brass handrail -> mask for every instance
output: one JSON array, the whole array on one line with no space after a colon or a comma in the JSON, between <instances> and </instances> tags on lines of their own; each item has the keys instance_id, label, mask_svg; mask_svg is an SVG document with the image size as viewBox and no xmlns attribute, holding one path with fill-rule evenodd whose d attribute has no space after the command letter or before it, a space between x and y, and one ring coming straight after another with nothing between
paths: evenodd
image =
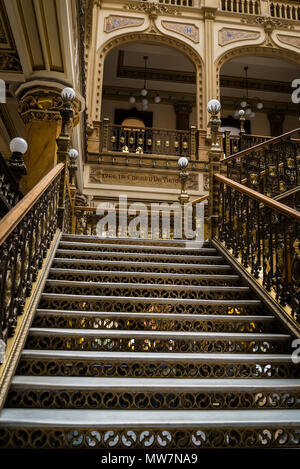
<instances>
[{"instance_id":1,"label":"brass handrail","mask_svg":"<svg viewBox=\"0 0 300 469\"><path fill-rule=\"evenodd\" d=\"M55 179L59 173L63 170L64 164L60 163L55 166L29 193L24 196L22 200L15 205L3 218L0 222L0 245L2 245L7 238L12 232L29 211L40 197Z\"/></svg>"},{"instance_id":2,"label":"brass handrail","mask_svg":"<svg viewBox=\"0 0 300 469\"><path fill-rule=\"evenodd\" d=\"M247 149L241 151L223 159L221 159L221 163L223 164L227 164L227 162L232 160L233 159L244 157L250 153L258 151L265 146L267 146L276 143L289 137L290 136L300 132L300 128L298 128L286 133L282 135L275 137L272 138Z\"/></svg>"},{"instance_id":3,"label":"brass handrail","mask_svg":"<svg viewBox=\"0 0 300 469\"><path fill-rule=\"evenodd\" d=\"M291 217L295 219L300 223L300 212L281 203L267 196L255 191L244 185L236 182L218 173L214 175L215 179L221 182L246 195L251 198L256 200L264 205L285 215Z\"/></svg>"}]
</instances>

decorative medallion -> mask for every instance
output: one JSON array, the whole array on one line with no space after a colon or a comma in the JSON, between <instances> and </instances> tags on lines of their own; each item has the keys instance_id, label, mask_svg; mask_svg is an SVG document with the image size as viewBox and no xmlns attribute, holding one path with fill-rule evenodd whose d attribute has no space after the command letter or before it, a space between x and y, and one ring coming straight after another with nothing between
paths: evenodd
<instances>
[{"instance_id":1,"label":"decorative medallion","mask_svg":"<svg viewBox=\"0 0 300 469\"><path fill-rule=\"evenodd\" d=\"M247 31L239 29L223 28L219 31L219 45L223 46L233 42L252 39L253 40L258 39L260 35L260 32Z\"/></svg>"},{"instance_id":2,"label":"decorative medallion","mask_svg":"<svg viewBox=\"0 0 300 469\"><path fill-rule=\"evenodd\" d=\"M297 48L300 48L300 37L290 36L281 34L277 34L277 38L280 42L293 46Z\"/></svg>"},{"instance_id":3,"label":"decorative medallion","mask_svg":"<svg viewBox=\"0 0 300 469\"><path fill-rule=\"evenodd\" d=\"M168 21L162 21L162 26L166 29L177 33L184 36L189 39L193 41L194 43L198 43L199 41L199 28L193 24L182 23L178 22Z\"/></svg>"},{"instance_id":4,"label":"decorative medallion","mask_svg":"<svg viewBox=\"0 0 300 469\"><path fill-rule=\"evenodd\" d=\"M109 16L105 18L105 20L104 31L108 33L113 31L119 29L127 27L139 26L143 24L144 23L144 19L142 18L138 18L122 16L109 15Z\"/></svg>"}]
</instances>

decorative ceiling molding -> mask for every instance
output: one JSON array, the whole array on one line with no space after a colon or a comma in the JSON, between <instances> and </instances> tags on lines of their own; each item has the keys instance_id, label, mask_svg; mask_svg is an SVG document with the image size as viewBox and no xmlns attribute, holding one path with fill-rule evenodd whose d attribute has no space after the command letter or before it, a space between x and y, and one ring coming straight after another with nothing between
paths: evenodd
<instances>
[{"instance_id":1,"label":"decorative ceiling molding","mask_svg":"<svg viewBox=\"0 0 300 469\"><path fill-rule=\"evenodd\" d=\"M255 40L259 38L261 34L260 32L247 31L240 29L226 28L222 28L219 32L219 45L224 46L230 43L238 41L247 40Z\"/></svg>"},{"instance_id":2,"label":"decorative ceiling molding","mask_svg":"<svg viewBox=\"0 0 300 469\"><path fill-rule=\"evenodd\" d=\"M170 21L165 21L165 20L161 22L162 26L166 29L177 33L187 38L195 43L199 43L199 28L193 24Z\"/></svg>"},{"instance_id":3,"label":"decorative ceiling molding","mask_svg":"<svg viewBox=\"0 0 300 469\"><path fill-rule=\"evenodd\" d=\"M144 18L138 18L125 16L115 15L109 15L109 16L105 18L104 28L104 32L109 33L115 30L116 30L128 27L141 26L145 22Z\"/></svg>"},{"instance_id":4,"label":"decorative ceiling molding","mask_svg":"<svg viewBox=\"0 0 300 469\"><path fill-rule=\"evenodd\" d=\"M291 82L284 82L271 80L248 78L248 89L258 91L264 91L290 94L292 93ZM220 87L232 88L245 89L245 77L238 77L221 75L220 80Z\"/></svg>"},{"instance_id":5,"label":"decorative ceiling molding","mask_svg":"<svg viewBox=\"0 0 300 469\"><path fill-rule=\"evenodd\" d=\"M148 95L147 95L150 100L153 100L156 95L156 91L158 91L161 99L161 104L173 105L179 102L187 102L185 103L193 106L196 105L196 94L194 93L179 92L160 90L156 90L148 89ZM136 92L135 88L115 86L109 86L107 85L103 87L102 98L104 99L120 101L124 101L128 102L130 96ZM142 95L137 97L137 103L143 99Z\"/></svg>"},{"instance_id":6,"label":"decorative ceiling molding","mask_svg":"<svg viewBox=\"0 0 300 469\"><path fill-rule=\"evenodd\" d=\"M277 38L280 42L293 46L297 48L300 48L300 37L292 36L281 34L277 34Z\"/></svg>"},{"instance_id":7,"label":"decorative ceiling molding","mask_svg":"<svg viewBox=\"0 0 300 469\"><path fill-rule=\"evenodd\" d=\"M196 76L195 72L169 70L163 69L148 68L146 74L146 80L159 81L167 81L180 83L195 84L196 82ZM139 67L127 65L124 65L125 51L119 51L118 60L117 73L117 77L126 78L139 79L144 80L145 75L145 71L144 67Z\"/></svg>"}]
</instances>

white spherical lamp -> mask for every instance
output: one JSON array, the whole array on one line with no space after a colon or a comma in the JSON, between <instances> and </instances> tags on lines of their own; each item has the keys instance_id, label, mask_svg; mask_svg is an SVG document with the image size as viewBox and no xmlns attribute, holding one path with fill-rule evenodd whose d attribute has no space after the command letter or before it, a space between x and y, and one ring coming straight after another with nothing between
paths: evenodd
<instances>
[{"instance_id":1,"label":"white spherical lamp","mask_svg":"<svg viewBox=\"0 0 300 469\"><path fill-rule=\"evenodd\" d=\"M215 99L213 99L209 101L207 105L207 109L210 114L215 114L219 113L221 109L221 105L219 101Z\"/></svg>"},{"instance_id":2,"label":"white spherical lamp","mask_svg":"<svg viewBox=\"0 0 300 469\"><path fill-rule=\"evenodd\" d=\"M178 161L178 165L181 170L186 168L187 167L189 162L187 158L185 157L180 157Z\"/></svg>"},{"instance_id":3,"label":"white spherical lamp","mask_svg":"<svg viewBox=\"0 0 300 469\"><path fill-rule=\"evenodd\" d=\"M247 116L250 116L251 112L252 114L252 109L251 108L247 108L245 112Z\"/></svg>"},{"instance_id":4,"label":"white spherical lamp","mask_svg":"<svg viewBox=\"0 0 300 469\"><path fill-rule=\"evenodd\" d=\"M62 90L61 95L62 99L65 100L73 101L75 98L76 94L73 88L67 87Z\"/></svg>"},{"instance_id":5,"label":"white spherical lamp","mask_svg":"<svg viewBox=\"0 0 300 469\"><path fill-rule=\"evenodd\" d=\"M240 104L241 107L244 108L247 106L247 103L244 99Z\"/></svg>"},{"instance_id":6,"label":"white spherical lamp","mask_svg":"<svg viewBox=\"0 0 300 469\"><path fill-rule=\"evenodd\" d=\"M69 152L69 157L74 160L76 160L77 159L79 154L77 150L75 149L71 149Z\"/></svg>"},{"instance_id":7,"label":"white spherical lamp","mask_svg":"<svg viewBox=\"0 0 300 469\"><path fill-rule=\"evenodd\" d=\"M261 110L262 108L263 110L263 103L262 102L258 102L257 105L257 109Z\"/></svg>"},{"instance_id":8,"label":"white spherical lamp","mask_svg":"<svg viewBox=\"0 0 300 469\"><path fill-rule=\"evenodd\" d=\"M142 106L148 106L148 98L147 100L146 98L142 100Z\"/></svg>"},{"instance_id":9,"label":"white spherical lamp","mask_svg":"<svg viewBox=\"0 0 300 469\"><path fill-rule=\"evenodd\" d=\"M9 146L12 153L16 153L25 154L28 148L28 146L27 141L22 138L19 137L12 139Z\"/></svg>"},{"instance_id":10,"label":"white spherical lamp","mask_svg":"<svg viewBox=\"0 0 300 469\"><path fill-rule=\"evenodd\" d=\"M146 95L147 97L148 92L145 88L141 90L141 95L145 97Z\"/></svg>"},{"instance_id":11,"label":"white spherical lamp","mask_svg":"<svg viewBox=\"0 0 300 469\"><path fill-rule=\"evenodd\" d=\"M136 100L134 96L130 96L129 101L131 104L134 104Z\"/></svg>"},{"instance_id":12,"label":"white spherical lamp","mask_svg":"<svg viewBox=\"0 0 300 469\"><path fill-rule=\"evenodd\" d=\"M157 104L161 102L161 99L159 95L157 95L156 97L155 95L154 102Z\"/></svg>"},{"instance_id":13,"label":"white spherical lamp","mask_svg":"<svg viewBox=\"0 0 300 469\"><path fill-rule=\"evenodd\" d=\"M240 117L244 117L245 113L246 112L242 109L238 111L238 113Z\"/></svg>"}]
</instances>

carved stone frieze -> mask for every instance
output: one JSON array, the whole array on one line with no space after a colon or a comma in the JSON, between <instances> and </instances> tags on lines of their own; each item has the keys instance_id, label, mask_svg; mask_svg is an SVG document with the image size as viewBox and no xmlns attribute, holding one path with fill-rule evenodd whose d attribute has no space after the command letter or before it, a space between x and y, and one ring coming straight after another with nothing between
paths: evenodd
<instances>
[{"instance_id":1,"label":"carved stone frieze","mask_svg":"<svg viewBox=\"0 0 300 469\"><path fill-rule=\"evenodd\" d=\"M127 27L141 26L144 22L145 20L142 18L135 18L126 16L114 15L109 15L109 16L105 18L104 31L108 33L109 33L115 30Z\"/></svg>"},{"instance_id":2,"label":"carved stone frieze","mask_svg":"<svg viewBox=\"0 0 300 469\"><path fill-rule=\"evenodd\" d=\"M277 38L280 42L293 46L297 48L300 48L300 37L292 36L281 34L277 34Z\"/></svg>"},{"instance_id":3,"label":"carved stone frieze","mask_svg":"<svg viewBox=\"0 0 300 469\"><path fill-rule=\"evenodd\" d=\"M242 29L224 28L222 28L219 32L219 45L223 46L233 42L244 40L254 40L259 38L260 36L260 32L250 31L246 31Z\"/></svg>"},{"instance_id":4,"label":"carved stone frieze","mask_svg":"<svg viewBox=\"0 0 300 469\"><path fill-rule=\"evenodd\" d=\"M160 15L181 16L181 12L174 8L167 6L163 4L152 2L139 2L135 3L130 3L124 6L124 9L132 11L137 11L146 13L149 15L150 19L154 19L158 17L158 15Z\"/></svg>"},{"instance_id":5,"label":"carved stone frieze","mask_svg":"<svg viewBox=\"0 0 300 469\"><path fill-rule=\"evenodd\" d=\"M169 21L162 21L162 26L166 29L177 33L189 39L195 43L199 43L199 28L193 24Z\"/></svg>"}]
</instances>

